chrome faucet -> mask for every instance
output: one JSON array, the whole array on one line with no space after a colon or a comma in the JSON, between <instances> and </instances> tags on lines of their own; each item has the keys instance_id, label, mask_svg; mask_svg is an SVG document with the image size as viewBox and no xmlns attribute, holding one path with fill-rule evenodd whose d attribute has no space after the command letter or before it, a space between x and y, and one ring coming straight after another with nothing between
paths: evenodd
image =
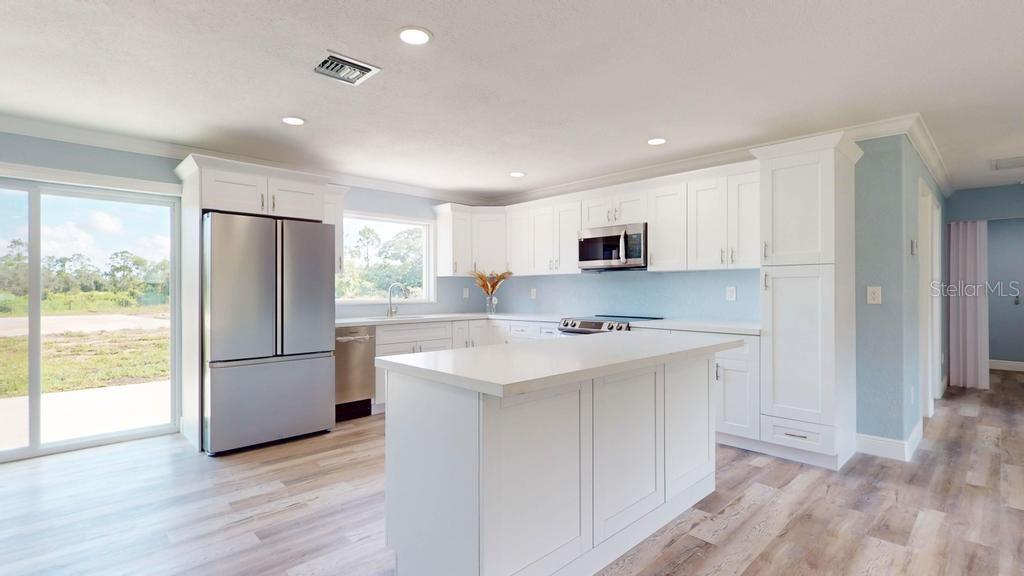
<instances>
[{"instance_id":1,"label":"chrome faucet","mask_svg":"<svg viewBox=\"0 0 1024 576\"><path fill-rule=\"evenodd\" d=\"M405 298L408 298L408 290L402 283L394 282L388 287L388 302L387 317L390 318L397 316L398 311L397 306L392 304L392 298L395 287L398 287L403 293Z\"/></svg>"}]
</instances>

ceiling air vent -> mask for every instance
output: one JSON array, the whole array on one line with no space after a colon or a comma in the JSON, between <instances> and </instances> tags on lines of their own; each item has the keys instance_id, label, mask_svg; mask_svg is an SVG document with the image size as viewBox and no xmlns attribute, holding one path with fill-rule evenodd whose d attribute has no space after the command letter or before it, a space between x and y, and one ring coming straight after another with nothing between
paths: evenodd
<instances>
[{"instance_id":1,"label":"ceiling air vent","mask_svg":"<svg viewBox=\"0 0 1024 576\"><path fill-rule=\"evenodd\" d=\"M316 66L314 71L350 85L358 85L371 76L377 73L380 69L371 65L329 51L328 56Z\"/></svg>"}]
</instances>

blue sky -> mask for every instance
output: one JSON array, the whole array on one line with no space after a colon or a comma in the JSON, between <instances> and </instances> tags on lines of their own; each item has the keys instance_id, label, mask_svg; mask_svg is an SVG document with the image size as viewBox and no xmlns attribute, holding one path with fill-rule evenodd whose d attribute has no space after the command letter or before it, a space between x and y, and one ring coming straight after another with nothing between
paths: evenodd
<instances>
[{"instance_id":1,"label":"blue sky","mask_svg":"<svg viewBox=\"0 0 1024 576\"><path fill-rule=\"evenodd\" d=\"M43 256L69 256L75 253L85 254L98 268L105 269L110 254L120 250L127 250L151 260L158 260L169 257L171 221L171 209L166 206L150 205L64 196L42 195L41 200L41 228ZM27 217L28 193L0 189L0 249L4 250L13 237L27 238Z\"/></svg>"}]
</instances>

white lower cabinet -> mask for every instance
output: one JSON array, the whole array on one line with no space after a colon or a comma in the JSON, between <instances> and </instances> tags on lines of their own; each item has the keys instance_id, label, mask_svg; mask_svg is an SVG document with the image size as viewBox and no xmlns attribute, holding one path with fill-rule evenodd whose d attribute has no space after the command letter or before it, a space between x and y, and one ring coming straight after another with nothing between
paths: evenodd
<instances>
[{"instance_id":1,"label":"white lower cabinet","mask_svg":"<svg viewBox=\"0 0 1024 576\"><path fill-rule=\"evenodd\" d=\"M761 311L764 335L761 339L762 376L761 381L761 414L812 423L829 424L833 422L835 359L834 329L835 323L835 281L833 265L812 265L808 266L775 266L762 269Z\"/></svg>"},{"instance_id":2,"label":"white lower cabinet","mask_svg":"<svg viewBox=\"0 0 1024 576\"><path fill-rule=\"evenodd\" d=\"M711 399L713 384L708 377L709 363L689 362L685 363L672 363L665 366L664 388L665 486L665 500L671 500L696 482L715 471L715 434L716 426Z\"/></svg>"},{"instance_id":3,"label":"white lower cabinet","mask_svg":"<svg viewBox=\"0 0 1024 576\"><path fill-rule=\"evenodd\" d=\"M452 348L453 322L424 322L416 323L381 326L376 327L376 356L383 356L443 350ZM387 375L385 370L377 368L375 372L375 391L374 404L381 404L386 402Z\"/></svg>"},{"instance_id":4,"label":"white lower cabinet","mask_svg":"<svg viewBox=\"0 0 1024 576\"><path fill-rule=\"evenodd\" d=\"M592 547L592 535L589 503L591 496L591 381L584 381L549 390L509 398L483 397L482 440L487 449L482 452L482 501L490 503L482 508L482 524L488 527L482 534L483 575L502 576L551 573Z\"/></svg>"},{"instance_id":5,"label":"white lower cabinet","mask_svg":"<svg viewBox=\"0 0 1024 576\"><path fill-rule=\"evenodd\" d=\"M662 504L665 498L664 471L664 412L658 409L664 404L664 373L662 367L654 367L594 380L593 399L594 507L593 516L595 545L603 541Z\"/></svg>"}]
</instances>

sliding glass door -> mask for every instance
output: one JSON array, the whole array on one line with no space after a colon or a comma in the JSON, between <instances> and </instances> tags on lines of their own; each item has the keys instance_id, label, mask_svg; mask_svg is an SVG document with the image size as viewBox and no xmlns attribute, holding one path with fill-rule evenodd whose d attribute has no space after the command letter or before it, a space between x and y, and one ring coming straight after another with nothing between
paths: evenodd
<instances>
[{"instance_id":1,"label":"sliding glass door","mask_svg":"<svg viewBox=\"0 0 1024 576\"><path fill-rule=\"evenodd\" d=\"M161 197L0 180L0 236L5 252L0 253L0 451L0 461L173 430L177 417L175 374L176 335L175 288L177 199Z\"/></svg>"}]
</instances>

